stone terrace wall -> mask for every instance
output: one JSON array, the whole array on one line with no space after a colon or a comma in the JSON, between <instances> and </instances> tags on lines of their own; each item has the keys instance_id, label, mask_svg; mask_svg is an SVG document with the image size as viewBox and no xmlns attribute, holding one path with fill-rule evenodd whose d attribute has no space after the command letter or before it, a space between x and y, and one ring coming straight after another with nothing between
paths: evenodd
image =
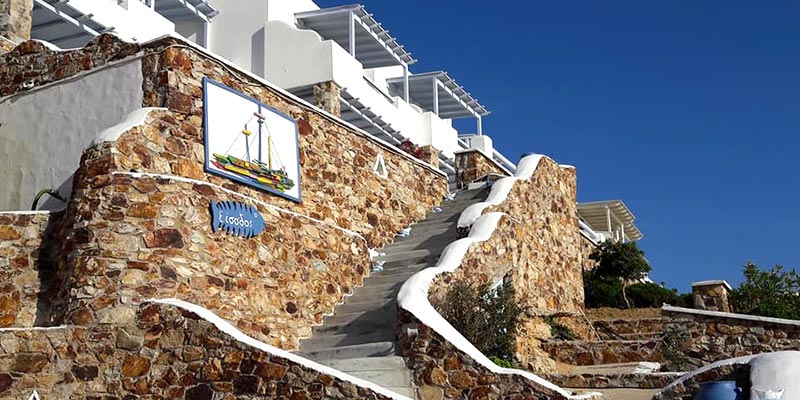
<instances>
[{"instance_id":1,"label":"stone terrace wall","mask_svg":"<svg viewBox=\"0 0 800 400\"><path fill-rule=\"evenodd\" d=\"M46 318L50 298L42 293L47 291L52 269L46 249L41 246L48 233L48 225L51 229L57 226L62 214L54 214L39 212L21 213L0 213L0 327L20 326L29 327Z\"/></svg>"},{"instance_id":2,"label":"stone terrace wall","mask_svg":"<svg viewBox=\"0 0 800 400\"><path fill-rule=\"evenodd\" d=\"M779 323L738 318L736 313L725 316L706 315L663 309L663 316L664 330L669 334L670 332L686 335L687 339L683 350L689 356L707 363L730 358L767 352L800 349L800 320L795 323Z\"/></svg>"},{"instance_id":3,"label":"stone terrace wall","mask_svg":"<svg viewBox=\"0 0 800 400\"><path fill-rule=\"evenodd\" d=\"M122 166L148 172L171 173L222 185L282 207L358 232L366 238L370 247L378 248L390 241L398 231L425 217L426 213L441 202L447 191L447 177L429 165L418 163L410 156L402 156L336 121L243 74L221 67L220 63L195 50L175 47L166 48L171 44L167 41L151 44L143 61L145 97L145 107L165 107L173 112L174 122L159 137L131 136L121 138L117 147L129 159L122 162ZM239 185L232 185L228 179L203 173L202 81L203 76L218 81L255 98L298 120L299 126L303 203L299 204ZM372 166L379 153L383 153L389 176L386 180L373 173Z\"/></svg>"},{"instance_id":4,"label":"stone terrace wall","mask_svg":"<svg viewBox=\"0 0 800 400\"><path fill-rule=\"evenodd\" d=\"M35 390L45 399L134 399L138 398L155 399L264 399L268 398L301 399L321 398L332 399L389 399L384 396L329 375L316 371L242 343L221 331L214 325L190 312L169 305L147 304L140 308L135 319L122 326L68 327L31 330L0 330L0 399L26 399Z\"/></svg>"},{"instance_id":5,"label":"stone terrace wall","mask_svg":"<svg viewBox=\"0 0 800 400\"><path fill-rule=\"evenodd\" d=\"M464 188L477 179L489 174L495 174L503 176L508 176L508 172L504 170L482 152L478 150L466 150L455 153L456 183L456 188Z\"/></svg>"},{"instance_id":6,"label":"stone terrace wall","mask_svg":"<svg viewBox=\"0 0 800 400\"><path fill-rule=\"evenodd\" d=\"M543 344L543 348L555 360L561 363L572 365L593 365L647 361L652 362L659 362L663 360L661 338L649 340L619 340L597 341L548 341Z\"/></svg>"},{"instance_id":7,"label":"stone terrace wall","mask_svg":"<svg viewBox=\"0 0 800 400\"><path fill-rule=\"evenodd\" d=\"M67 78L117 60L128 58L142 52L145 97L143 107L165 107L174 113L173 124L154 136L132 136L119 138L119 147L128 159L124 166L147 172L173 174L209 181L289 209L357 231L366 237L371 247L380 247L393 238L397 231L423 218L432 207L439 204L447 190L447 178L433 167L419 162L394 148L385 147L370 138L248 75L220 62L180 40L168 38L144 46L123 42L111 35L101 35L82 49L55 53L36 41L24 42L0 58L0 96L6 96ZM202 77L208 77L253 97L298 120L302 190L304 202L300 204L234 183L224 178L204 173L203 130ZM382 152L389 171L388 180L376 176L371 168L378 154Z\"/></svg>"},{"instance_id":8,"label":"stone terrace wall","mask_svg":"<svg viewBox=\"0 0 800 400\"><path fill-rule=\"evenodd\" d=\"M466 354L454 347L451 343L403 309L399 309L398 320L398 334L400 346L410 368L419 387L419 392L422 399L482 399L491 398L514 399L564 399L565 397L554 391L518 375L508 374L497 374L488 370ZM414 332L413 336L408 334Z\"/></svg>"},{"instance_id":9,"label":"stone terrace wall","mask_svg":"<svg viewBox=\"0 0 800 400\"><path fill-rule=\"evenodd\" d=\"M110 35L101 35L83 49L55 53L36 41L25 42L0 58L0 96L12 95L48 83L54 83L117 60L142 57L144 106L163 106L168 110L152 113L143 126L130 129L114 141L88 148L75 175L71 202L64 219L65 233L55 241L63 245L56 260L58 282L66 283L51 294L56 304L49 316L49 323L68 322L78 324L113 323L129 315L141 299L154 296L173 296L197 302L217 312L252 335L278 346L291 349L339 301L368 274L367 247L381 247L400 229L420 219L442 199L447 189L446 175L358 131L179 40L170 38L144 45L124 43ZM239 90L298 120L303 204L298 204L203 172L204 152L202 77L208 77ZM228 198L256 205L266 217L269 230L254 240L246 241L210 233L208 201ZM383 179L372 173L372 162L382 152L390 175ZM163 179L130 176L131 171L164 175ZM360 233L365 240L346 234L338 227ZM198 181L192 184L177 182L179 177ZM276 214L274 206L287 211Z\"/></svg>"},{"instance_id":10,"label":"stone terrace wall","mask_svg":"<svg viewBox=\"0 0 800 400\"><path fill-rule=\"evenodd\" d=\"M576 198L576 171L571 168L563 168L545 156L529 181L517 181L505 202L484 212L500 211L506 214L489 240L470 247L459 269L452 273L443 275L436 279L429 294L433 304L441 301L453 281L464 281L478 283L493 283L505 278L512 280L519 303L528 308L517 343L517 352L521 362L533 371L551 371L555 366L539 348L541 339L549 338L549 327L538 317L547 316L575 316L583 320L581 313L583 302L582 261L585 256L581 250L581 238L578 230Z\"/></svg>"},{"instance_id":11,"label":"stone terrace wall","mask_svg":"<svg viewBox=\"0 0 800 400\"><path fill-rule=\"evenodd\" d=\"M251 198L233 193L203 181L187 182L177 179L119 172L108 173L107 154L96 148L86 153L96 158L84 158L84 167L78 175L87 178L76 183L79 194L68 210L69 214L78 216L68 266L62 267L63 292L58 298L68 297L65 320L73 324L116 323L128 319L142 299L175 297L209 308L250 335L279 347L294 348L299 337L310 336L312 323L321 323L323 315L331 313L335 304L362 282L369 269L368 249L363 238L328 224L316 222L304 216L282 211ZM252 239L236 237L220 231L212 233L209 201L235 200L255 206L264 218L267 230ZM152 122L169 117L169 112L161 112L151 117ZM140 130L147 131L158 124L149 124Z\"/></svg>"}]
</instances>

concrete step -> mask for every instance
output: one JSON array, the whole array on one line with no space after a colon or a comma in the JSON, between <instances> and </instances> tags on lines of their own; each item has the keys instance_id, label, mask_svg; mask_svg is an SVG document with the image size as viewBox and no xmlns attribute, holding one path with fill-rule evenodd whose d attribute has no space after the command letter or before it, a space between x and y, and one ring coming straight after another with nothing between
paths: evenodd
<instances>
[{"instance_id":1,"label":"concrete step","mask_svg":"<svg viewBox=\"0 0 800 400\"><path fill-rule=\"evenodd\" d=\"M411 387L385 387L386 389L409 398L414 399L416 398L416 394L415 390Z\"/></svg>"},{"instance_id":2,"label":"concrete step","mask_svg":"<svg viewBox=\"0 0 800 400\"><path fill-rule=\"evenodd\" d=\"M313 336L324 335L355 334L366 332L373 332L385 329L394 330L397 324L396 317L397 313L395 309L390 310L378 309L359 313L355 313L325 317L323 325L314 327L313 332Z\"/></svg>"},{"instance_id":3,"label":"concrete step","mask_svg":"<svg viewBox=\"0 0 800 400\"><path fill-rule=\"evenodd\" d=\"M387 264L392 262L399 261L410 260L422 258L430 256L434 254L433 250L429 249L418 249L416 250L409 250L392 253L387 252L387 255L383 257Z\"/></svg>"},{"instance_id":4,"label":"concrete step","mask_svg":"<svg viewBox=\"0 0 800 400\"><path fill-rule=\"evenodd\" d=\"M396 299L394 298L375 299L371 298L366 299L358 299L339 305L335 308L335 315L355 313L362 312L371 309L387 307L396 308Z\"/></svg>"},{"instance_id":5,"label":"concrete step","mask_svg":"<svg viewBox=\"0 0 800 400\"><path fill-rule=\"evenodd\" d=\"M313 336L300 342L300 351L304 352L346 346L384 342L393 342L396 336L395 329L382 329L373 331L362 331L350 333L336 334L329 334L329 333ZM332 359L337 357L328 357Z\"/></svg>"},{"instance_id":6,"label":"concrete step","mask_svg":"<svg viewBox=\"0 0 800 400\"><path fill-rule=\"evenodd\" d=\"M348 372L349 374L384 387L403 387L410 388L412 385L412 379L410 371L404 366L403 369L393 370L395 371L383 370Z\"/></svg>"},{"instance_id":7,"label":"concrete step","mask_svg":"<svg viewBox=\"0 0 800 400\"><path fill-rule=\"evenodd\" d=\"M442 249L455 240L456 240L456 232L454 228L452 236L446 233L441 235L430 237L416 237L412 239L394 243L384 247L382 251L388 254L391 254L395 252L403 251L426 248L431 248Z\"/></svg>"},{"instance_id":8,"label":"concrete step","mask_svg":"<svg viewBox=\"0 0 800 400\"><path fill-rule=\"evenodd\" d=\"M394 370L406 368L405 359L400 356L390 355L392 356L374 357L367 357L347 359L338 359L320 360L319 363L336 369L341 371L350 373L358 371Z\"/></svg>"},{"instance_id":9,"label":"concrete step","mask_svg":"<svg viewBox=\"0 0 800 400\"><path fill-rule=\"evenodd\" d=\"M398 292L403 283L404 282L390 282L388 283L372 284L358 288L351 297L358 299L358 297L363 297L374 298L371 296L388 291Z\"/></svg>"},{"instance_id":10,"label":"concrete step","mask_svg":"<svg viewBox=\"0 0 800 400\"><path fill-rule=\"evenodd\" d=\"M400 269L391 270L392 274L383 274L383 272L390 272L388 271L383 271L374 273L368 278L364 279L364 286L393 283L402 283L409 278L424 268L406 268L406 270Z\"/></svg>"},{"instance_id":11,"label":"concrete step","mask_svg":"<svg viewBox=\"0 0 800 400\"><path fill-rule=\"evenodd\" d=\"M394 261L387 261L383 266L384 270L383 272L391 271L393 272L399 269L402 270L406 269L415 265L423 264L427 266L434 262L439 258L439 254L435 254L437 255L433 255L415 258L406 259L402 259Z\"/></svg>"},{"instance_id":12,"label":"concrete step","mask_svg":"<svg viewBox=\"0 0 800 400\"><path fill-rule=\"evenodd\" d=\"M303 349L303 342L301 342L301 349L298 353L305 357L316 361L326 359L345 359L367 357L375 357L396 354L396 348L393 340L389 341L383 341L352 345L346 345L335 347L314 348L307 350Z\"/></svg>"}]
</instances>

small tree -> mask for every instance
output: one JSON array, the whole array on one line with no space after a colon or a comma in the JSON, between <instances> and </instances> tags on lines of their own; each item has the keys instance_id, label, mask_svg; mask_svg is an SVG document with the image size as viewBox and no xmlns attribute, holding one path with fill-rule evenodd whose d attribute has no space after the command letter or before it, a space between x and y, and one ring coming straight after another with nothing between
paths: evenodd
<instances>
[{"instance_id":1,"label":"small tree","mask_svg":"<svg viewBox=\"0 0 800 400\"><path fill-rule=\"evenodd\" d=\"M800 319L800 275L793 269L788 271L779 265L768 271L762 271L754 264L748 262L745 266L743 272L745 280L740 286L732 291L730 295L731 304L736 312L771 317L793 319Z\"/></svg>"},{"instance_id":2,"label":"small tree","mask_svg":"<svg viewBox=\"0 0 800 400\"><path fill-rule=\"evenodd\" d=\"M600 277L606 277L617 278L622 281L622 291L623 299L627 307L631 309L631 305L627 297L626 289L631 282L635 282L644 277L651 268L644 256L644 252L637 246L635 242L619 242L605 241L590 255L590 259L597 262L597 267L591 274Z\"/></svg>"}]
</instances>

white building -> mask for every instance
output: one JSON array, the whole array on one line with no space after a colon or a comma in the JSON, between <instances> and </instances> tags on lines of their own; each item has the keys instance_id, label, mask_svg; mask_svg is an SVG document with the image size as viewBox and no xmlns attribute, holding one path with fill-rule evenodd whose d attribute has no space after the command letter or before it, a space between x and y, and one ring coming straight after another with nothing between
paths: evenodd
<instances>
[{"instance_id":1,"label":"white building","mask_svg":"<svg viewBox=\"0 0 800 400\"><path fill-rule=\"evenodd\" d=\"M444 71L412 73L409 68L416 61L362 5L349 5L322 9L309 0L34 0L32 37L48 41L62 48L82 46L93 37L105 32L113 32L127 40L144 41L175 32L299 96L313 102L315 85L334 83L341 118L390 143L398 144L407 139L419 146L431 146L440 151L440 167L452 177L455 151L478 148L511 172L516 166L493 148L491 138L482 134L482 118L490 112ZM476 132L459 134L450 121L459 118L475 118Z\"/></svg>"}]
</instances>

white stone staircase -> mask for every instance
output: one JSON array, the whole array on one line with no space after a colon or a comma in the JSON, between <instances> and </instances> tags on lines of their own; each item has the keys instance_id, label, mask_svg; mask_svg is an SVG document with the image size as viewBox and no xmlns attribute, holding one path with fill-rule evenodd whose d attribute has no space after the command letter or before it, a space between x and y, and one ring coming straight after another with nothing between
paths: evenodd
<instances>
[{"instance_id":1,"label":"white stone staircase","mask_svg":"<svg viewBox=\"0 0 800 400\"><path fill-rule=\"evenodd\" d=\"M409 236L398 240L382 249L386 253L383 271L374 273L341 304L335 308L334 315L325 317L323 324L314 328L312 337L301 341L298 354L412 398L416 398L411 372L398 352L396 339L397 293L404 282L416 272L434 265L445 246L457 239L457 220L462 211L471 204L483 200L489 191L485 189L458 192L454 200L443 202L440 213L429 213L426 219L413 226Z\"/></svg>"}]
</instances>

